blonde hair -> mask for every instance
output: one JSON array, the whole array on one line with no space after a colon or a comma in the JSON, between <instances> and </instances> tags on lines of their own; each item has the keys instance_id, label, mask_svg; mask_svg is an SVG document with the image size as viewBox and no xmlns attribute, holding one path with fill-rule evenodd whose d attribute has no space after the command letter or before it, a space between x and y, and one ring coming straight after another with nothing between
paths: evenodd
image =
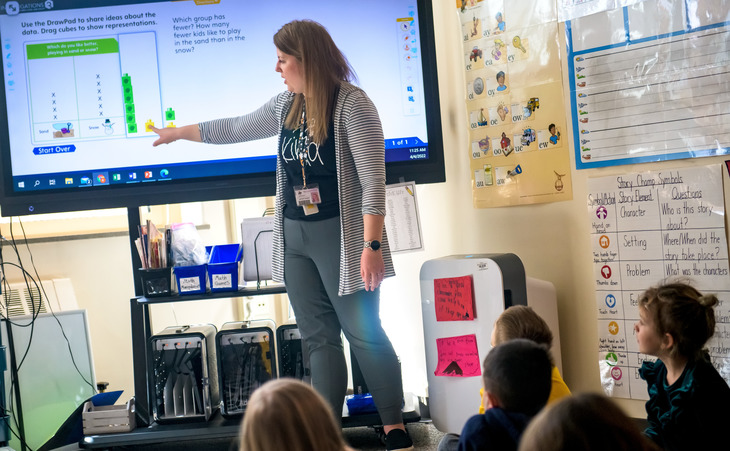
<instances>
[{"instance_id":1,"label":"blonde hair","mask_svg":"<svg viewBox=\"0 0 730 451\"><path fill-rule=\"evenodd\" d=\"M284 25L274 36L274 44L282 52L292 56L302 64L305 85L307 126L311 137L315 143L321 144L326 140L329 122L333 119L334 99L338 87L342 81L354 80L354 71L325 28L319 23L309 20L295 20ZM294 130L299 126L304 102L304 94L296 94L284 124L289 129Z\"/></svg>"},{"instance_id":2,"label":"blonde hair","mask_svg":"<svg viewBox=\"0 0 730 451\"><path fill-rule=\"evenodd\" d=\"M581 451L585 450L598 451L658 451L658 448L643 435L636 424L612 401L604 395L591 393L584 393L564 398L540 412L531 422L521 437L519 451Z\"/></svg>"},{"instance_id":3,"label":"blonde hair","mask_svg":"<svg viewBox=\"0 0 730 451\"><path fill-rule=\"evenodd\" d=\"M520 305L516 305L508 308L499 316L495 323L495 345L517 338L525 338L544 345L548 348L552 347L553 335L547 324L531 307Z\"/></svg>"},{"instance_id":4,"label":"blonde hair","mask_svg":"<svg viewBox=\"0 0 730 451\"><path fill-rule=\"evenodd\" d=\"M686 283L680 282L672 282L649 288L639 297L639 307L645 309L650 316L657 333L661 336L669 332L676 344L669 350L671 356L680 355L692 360L698 359L706 342L711 338L714 333L716 321L713 307L720 302L714 294L703 295L693 287Z\"/></svg>"},{"instance_id":5,"label":"blonde hair","mask_svg":"<svg viewBox=\"0 0 730 451\"><path fill-rule=\"evenodd\" d=\"M331 407L327 403L312 387L296 379L283 378L269 381L256 390L251 397L244 417L240 435L240 451L342 451L348 449L341 435L341 431L334 419Z\"/></svg>"}]
</instances>

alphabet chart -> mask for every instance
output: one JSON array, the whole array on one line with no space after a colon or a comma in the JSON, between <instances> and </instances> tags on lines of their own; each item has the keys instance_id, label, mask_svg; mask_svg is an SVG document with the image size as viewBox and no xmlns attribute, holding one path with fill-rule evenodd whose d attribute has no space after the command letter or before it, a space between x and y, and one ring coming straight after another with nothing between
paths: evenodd
<instances>
[{"instance_id":1,"label":"alphabet chart","mask_svg":"<svg viewBox=\"0 0 730 451\"><path fill-rule=\"evenodd\" d=\"M462 27L463 49L469 134L468 156L472 175L474 207L480 208L552 202L572 199L572 188L558 37L557 8L555 2L541 2L537 7L532 0L490 1L463 0L455 2Z\"/></svg>"},{"instance_id":2,"label":"alphabet chart","mask_svg":"<svg viewBox=\"0 0 730 451\"><path fill-rule=\"evenodd\" d=\"M678 0L648 0L633 5L567 22L568 64L576 169L718 155L730 152L730 2Z\"/></svg>"},{"instance_id":3,"label":"alphabet chart","mask_svg":"<svg viewBox=\"0 0 730 451\"><path fill-rule=\"evenodd\" d=\"M639 353L634 327L639 318L638 298L645 289L666 280L680 280L689 282L702 293L714 293L720 301L715 310L717 324L715 334L707 344L713 363L725 380L730 382L730 269L726 236L721 165L686 168L626 174L589 179L587 207L591 230L599 337L598 354L602 385L607 395L625 398L648 399L646 385L637 372L644 360L654 360L651 356Z\"/></svg>"}]
</instances>

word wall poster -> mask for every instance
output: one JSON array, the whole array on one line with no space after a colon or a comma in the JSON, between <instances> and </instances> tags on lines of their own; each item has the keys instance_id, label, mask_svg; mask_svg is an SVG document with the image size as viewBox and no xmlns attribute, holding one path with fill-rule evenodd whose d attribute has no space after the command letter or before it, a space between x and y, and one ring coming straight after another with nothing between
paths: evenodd
<instances>
[{"instance_id":1,"label":"word wall poster","mask_svg":"<svg viewBox=\"0 0 730 451\"><path fill-rule=\"evenodd\" d=\"M639 377L639 369L644 361L656 359L639 352L634 326L639 319L638 299L645 289L667 281L682 281L690 284L703 293L715 294L720 302L715 308L716 332L707 345L713 363L725 380L730 383L730 270L726 232L721 165L624 174L589 179L587 205L591 228L592 256L596 294L595 301L599 333L598 354L602 385L607 395L625 398L648 399L646 382Z\"/></svg>"},{"instance_id":2,"label":"word wall poster","mask_svg":"<svg viewBox=\"0 0 730 451\"><path fill-rule=\"evenodd\" d=\"M472 177L474 207L480 208L552 202L573 199L566 128L556 4L551 2L487 0L458 0L456 4L462 33L469 135L468 155Z\"/></svg>"},{"instance_id":3,"label":"word wall poster","mask_svg":"<svg viewBox=\"0 0 730 451\"><path fill-rule=\"evenodd\" d=\"M568 71L576 168L581 169L657 161L703 157L730 154L730 2L705 0L648 0L632 5L566 22L566 39L568 46Z\"/></svg>"}]
</instances>

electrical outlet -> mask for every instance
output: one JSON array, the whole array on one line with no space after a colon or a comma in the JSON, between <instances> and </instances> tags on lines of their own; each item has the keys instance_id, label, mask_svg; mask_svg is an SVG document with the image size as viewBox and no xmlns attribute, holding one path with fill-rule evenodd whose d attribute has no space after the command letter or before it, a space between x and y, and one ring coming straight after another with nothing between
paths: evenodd
<instances>
[{"instance_id":1,"label":"electrical outlet","mask_svg":"<svg viewBox=\"0 0 730 451\"><path fill-rule=\"evenodd\" d=\"M275 301L264 296L257 296L244 299L245 311L247 320L270 319L276 321L276 316Z\"/></svg>"}]
</instances>

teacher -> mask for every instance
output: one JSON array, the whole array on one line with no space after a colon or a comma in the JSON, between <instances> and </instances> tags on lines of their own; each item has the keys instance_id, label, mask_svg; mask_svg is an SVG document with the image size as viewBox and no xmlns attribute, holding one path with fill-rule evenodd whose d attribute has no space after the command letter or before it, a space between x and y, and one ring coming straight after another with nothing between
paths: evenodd
<instances>
[{"instance_id":1,"label":"teacher","mask_svg":"<svg viewBox=\"0 0 730 451\"><path fill-rule=\"evenodd\" d=\"M221 119L176 128L152 129L160 136L152 145L168 144L179 139L216 144L227 144L279 136L277 151L275 217L273 236L273 280L284 283L303 338L309 350L312 384L331 404L336 418L340 418L347 386L347 369L341 337L343 331L362 371L384 426L387 450L414 449L403 425L401 406L403 398L402 381L398 359L379 319L379 287L384 278L395 274L384 229L385 199L384 137L377 110L364 91L349 82L354 79L353 70L324 27L313 21L303 20L287 23L273 36L278 58L275 70L280 73L288 90L275 96L258 110L240 117Z\"/></svg>"}]
</instances>

